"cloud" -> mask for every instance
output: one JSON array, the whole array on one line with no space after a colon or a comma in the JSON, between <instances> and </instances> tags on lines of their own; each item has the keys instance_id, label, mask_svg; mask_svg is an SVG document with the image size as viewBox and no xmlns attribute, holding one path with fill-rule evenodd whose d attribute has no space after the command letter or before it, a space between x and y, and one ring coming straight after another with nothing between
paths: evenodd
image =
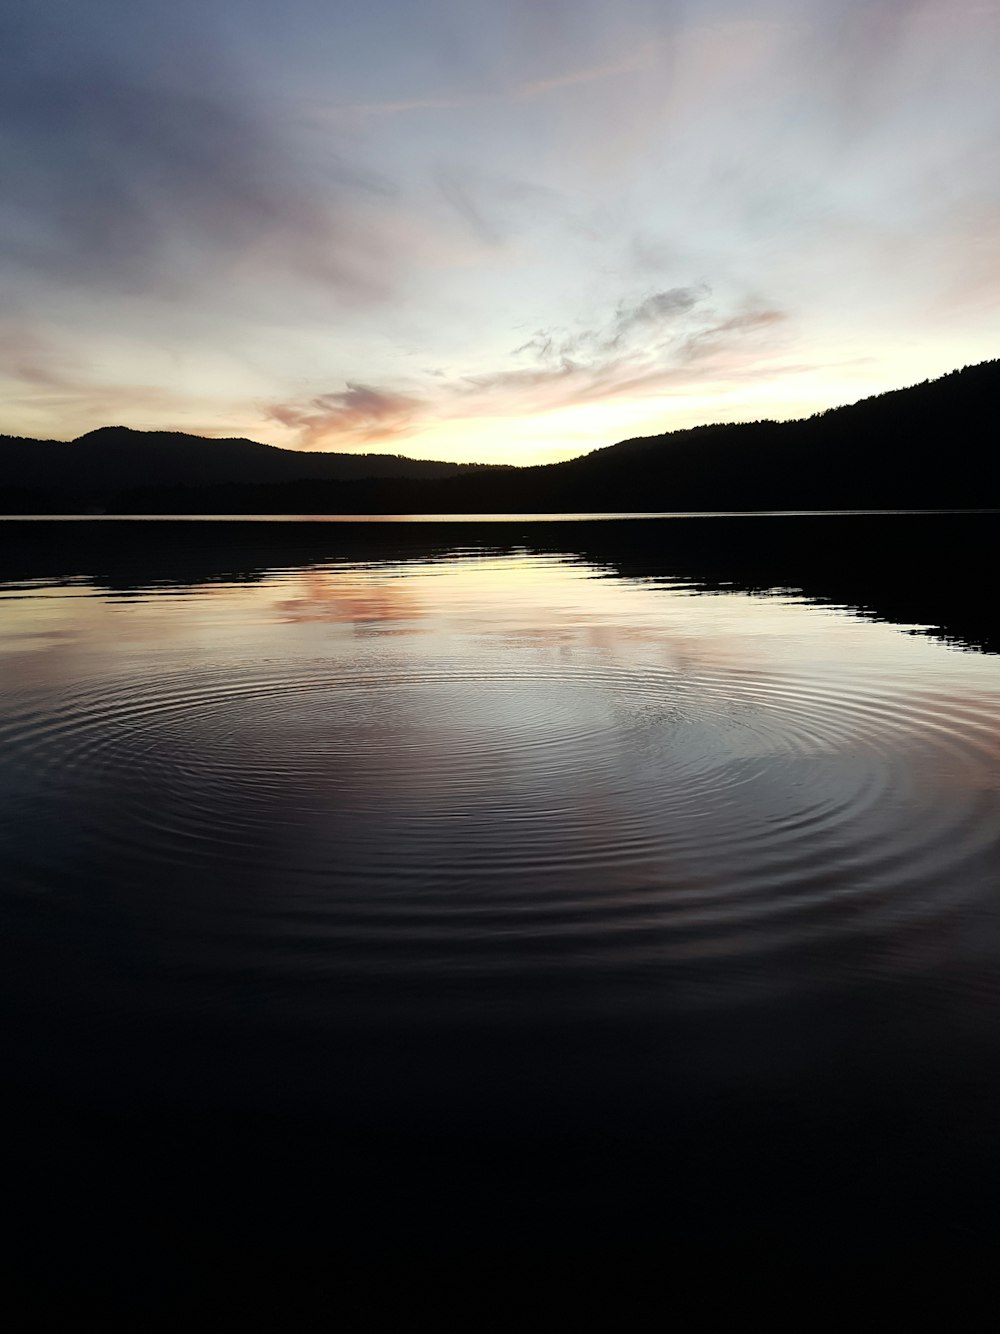
<instances>
[{"instance_id":1,"label":"cloud","mask_svg":"<svg viewBox=\"0 0 1000 1334\"><path fill-rule=\"evenodd\" d=\"M541 96L570 87L618 78L648 68L653 62L658 51L658 43L646 42L630 55L616 62L560 72L544 77L520 83L511 90L515 97L529 99Z\"/></svg>"},{"instance_id":2,"label":"cloud","mask_svg":"<svg viewBox=\"0 0 1000 1334\"><path fill-rule=\"evenodd\" d=\"M355 300L379 294L390 269L366 217L388 186L326 147L313 159L306 147L284 131L279 117L245 93L237 76L220 61L202 56L197 70L145 73L105 56L80 52L75 60L46 55L42 22L0 32L0 176L3 182L0 242L8 270L100 291L183 295L252 269L256 281L275 273L307 280Z\"/></svg>"},{"instance_id":3,"label":"cloud","mask_svg":"<svg viewBox=\"0 0 1000 1334\"><path fill-rule=\"evenodd\" d=\"M62 368L51 346L26 322L18 320L0 324L0 375L16 383L49 390L64 389L70 383L64 358Z\"/></svg>"},{"instance_id":4,"label":"cloud","mask_svg":"<svg viewBox=\"0 0 1000 1334\"><path fill-rule=\"evenodd\" d=\"M552 73L534 78L509 81L498 88L463 93L419 95L381 101L336 105L327 109L334 117L348 120L389 117L413 112L461 110L512 101L531 101L568 88L616 79L648 69L653 64L662 47L660 42L646 41L620 60L575 68L555 69Z\"/></svg>"},{"instance_id":5,"label":"cloud","mask_svg":"<svg viewBox=\"0 0 1000 1334\"><path fill-rule=\"evenodd\" d=\"M595 230L583 211L563 192L549 185L488 167L452 161L432 168L431 177L440 195L487 251L496 251L509 243L516 234L533 233L536 238L553 235L595 239Z\"/></svg>"},{"instance_id":6,"label":"cloud","mask_svg":"<svg viewBox=\"0 0 1000 1334\"><path fill-rule=\"evenodd\" d=\"M260 434L259 404L272 403L275 438L349 448L419 438L419 452L506 440L510 421L522 412L521 450L549 450L547 427L575 442L634 423L644 395L692 385L703 400L735 374L754 376L791 337L785 305L797 311L795 357L830 365L851 348L883 359L885 384L916 369L989 355L997 288L997 0L770 0L745 12L729 3L559 0L359 8L345 25L341 5L214 5L0 0L0 314L24 311L52 346L17 337L7 345L7 427L77 435L102 401L111 421L126 415L110 398L117 384L160 385L164 414L199 429L237 411ZM612 409L541 424L534 417L564 405L616 402ZM143 425L155 411L150 400L129 419Z\"/></svg>"},{"instance_id":7,"label":"cloud","mask_svg":"<svg viewBox=\"0 0 1000 1334\"><path fill-rule=\"evenodd\" d=\"M273 404L266 409L266 416L296 431L302 446L313 447L326 441L341 446L376 440L384 441L405 433L416 416L428 407L425 399L412 394L377 388L357 383L348 383L344 390L318 395L304 404Z\"/></svg>"},{"instance_id":8,"label":"cloud","mask_svg":"<svg viewBox=\"0 0 1000 1334\"><path fill-rule=\"evenodd\" d=\"M744 311L709 325L687 336L683 341L679 350L680 359L689 362L716 352L734 337L766 330L771 327L783 323L787 318L787 312L777 308L763 306Z\"/></svg>"},{"instance_id":9,"label":"cloud","mask_svg":"<svg viewBox=\"0 0 1000 1334\"><path fill-rule=\"evenodd\" d=\"M631 306L620 307L615 320L615 339L619 341L637 330L666 323L675 317L689 312L709 294L709 289L705 284L695 287L678 287L654 293Z\"/></svg>"},{"instance_id":10,"label":"cloud","mask_svg":"<svg viewBox=\"0 0 1000 1334\"><path fill-rule=\"evenodd\" d=\"M543 363L561 362L582 354L592 357L617 351L631 340L650 337L674 324L682 317L690 313L710 295L710 289L705 283L697 286L678 287L652 293L637 300L620 302L613 316L603 324L595 328L572 331L541 330L515 350L513 355L530 354Z\"/></svg>"},{"instance_id":11,"label":"cloud","mask_svg":"<svg viewBox=\"0 0 1000 1334\"><path fill-rule=\"evenodd\" d=\"M467 224L480 241L488 247L498 247L502 239L500 228L495 221L488 217L483 208L474 196L471 172L450 167L438 167L434 173L435 183L444 198Z\"/></svg>"},{"instance_id":12,"label":"cloud","mask_svg":"<svg viewBox=\"0 0 1000 1334\"><path fill-rule=\"evenodd\" d=\"M920 66L920 48L935 27L941 30L934 63L940 58L941 39L948 43L950 34L960 30L970 17L958 0L839 0L836 5L818 7L810 24L802 30L798 58L812 71L811 98L818 107L826 100L832 124L850 144L878 134L886 121L895 116L908 92L922 101L930 93L921 80L914 86L911 82Z\"/></svg>"},{"instance_id":13,"label":"cloud","mask_svg":"<svg viewBox=\"0 0 1000 1334\"><path fill-rule=\"evenodd\" d=\"M49 337L25 318L15 317L0 321L0 383L10 425L4 426L5 433L34 435L52 433L63 439L124 418L137 429L170 429L193 430L200 434L233 436L246 434L246 423L240 421L243 405L234 401L220 401L213 395L196 396L168 385L129 380L123 375L106 375L77 350L72 340ZM68 419L74 423L70 429L50 424Z\"/></svg>"},{"instance_id":14,"label":"cloud","mask_svg":"<svg viewBox=\"0 0 1000 1334\"><path fill-rule=\"evenodd\" d=\"M363 443L394 441L422 432L431 422L529 416L571 406L644 396L717 383L731 372L743 379L773 352L767 335L789 318L786 311L759 301L725 315L706 305L708 287L677 287L620 305L599 328L580 332L541 331L510 355L530 358L534 364L445 377L430 372L427 384L418 392L350 383L341 391L319 395L303 403L276 404L267 409L268 417L295 431L302 447L353 447ZM655 338L645 341L636 336L642 330L655 332ZM678 328L675 321L692 316L695 321Z\"/></svg>"}]
</instances>

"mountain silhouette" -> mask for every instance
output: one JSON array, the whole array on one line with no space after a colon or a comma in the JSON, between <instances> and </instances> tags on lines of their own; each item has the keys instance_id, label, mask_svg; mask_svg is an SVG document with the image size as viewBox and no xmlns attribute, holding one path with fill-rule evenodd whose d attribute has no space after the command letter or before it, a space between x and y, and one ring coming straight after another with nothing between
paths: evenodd
<instances>
[{"instance_id":1,"label":"mountain silhouette","mask_svg":"<svg viewBox=\"0 0 1000 1334\"><path fill-rule=\"evenodd\" d=\"M178 432L139 431L120 426L110 426L91 431L70 442L46 441L0 436L0 480L5 486L34 490L56 490L98 501L142 487L179 486L199 487L228 484L269 485L290 481L336 481L389 476L412 479L458 475L469 465L411 459L398 456L293 451L240 438L211 439Z\"/></svg>"},{"instance_id":2,"label":"mountain silhouette","mask_svg":"<svg viewBox=\"0 0 1000 1334\"><path fill-rule=\"evenodd\" d=\"M440 513L678 511L873 508L986 508L1000 505L1000 460L994 418L1000 395L1000 361L994 360L797 421L713 425L623 441L566 462L525 467L434 462L395 456L292 451L243 439L209 439L173 432L141 432L122 427L105 427L66 443L0 436L0 511L11 513L71 513L97 510L121 513Z\"/></svg>"}]
</instances>

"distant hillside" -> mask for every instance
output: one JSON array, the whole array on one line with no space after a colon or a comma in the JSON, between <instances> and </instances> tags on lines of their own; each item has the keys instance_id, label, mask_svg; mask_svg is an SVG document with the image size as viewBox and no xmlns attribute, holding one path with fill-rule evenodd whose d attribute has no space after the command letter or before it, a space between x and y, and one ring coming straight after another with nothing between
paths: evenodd
<instances>
[{"instance_id":1,"label":"distant hillside","mask_svg":"<svg viewBox=\"0 0 1000 1334\"><path fill-rule=\"evenodd\" d=\"M70 509L113 506L121 496L140 489L179 487L199 488L223 485L272 486L290 482L341 482L367 478L428 479L462 475L474 465L418 460L392 455L292 451L244 439L215 439L175 432L138 431L116 426L101 428L67 442L0 436L0 483L6 496L26 501L44 496L61 497Z\"/></svg>"},{"instance_id":2,"label":"distant hillside","mask_svg":"<svg viewBox=\"0 0 1000 1334\"><path fill-rule=\"evenodd\" d=\"M609 508L631 508L645 495L663 509L794 509L1000 506L1000 448L996 420L1000 396L1000 360L955 371L939 379L877 396L797 421L711 426L626 441L556 467L565 490L583 495L604 494Z\"/></svg>"},{"instance_id":3,"label":"distant hillside","mask_svg":"<svg viewBox=\"0 0 1000 1334\"><path fill-rule=\"evenodd\" d=\"M0 439L1 510L8 512L71 512L102 507L118 513L423 513L1000 507L1000 448L995 418L1000 396L1000 361L991 361L798 421L708 426L626 441L562 463L520 469L422 462L390 456L299 453L243 440L210 440L170 433L144 433L109 427L69 443Z\"/></svg>"}]
</instances>

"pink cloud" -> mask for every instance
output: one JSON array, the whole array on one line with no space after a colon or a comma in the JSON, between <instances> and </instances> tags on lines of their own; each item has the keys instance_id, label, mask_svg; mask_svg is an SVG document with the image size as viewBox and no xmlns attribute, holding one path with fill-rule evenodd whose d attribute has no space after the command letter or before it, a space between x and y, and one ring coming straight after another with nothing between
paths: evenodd
<instances>
[{"instance_id":1,"label":"pink cloud","mask_svg":"<svg viewBox=\"0 0 1000 1334\"><path fill-rule=\"evenodd\" d=\"M301 444L309 449L329 442L346 444L389 439L406 433L414 421L428 406L427 401L412 394L349 382L344 390L319 395L303 404L273 404L266 410L269 417L297 431Z\"/></svg>"},{"instance_id":2,"label":"pink cloud","mask_svg":"<svg viewBox=\"0 0 1000 1334\"><path fill-rule=\"evenodd\" d=\"M350 383L343 390L318 395L302 403L278 403L267 408L268 417L297 432L301 447L351 447L362 443L395 441L420 432L432 421L530 416L571 406L687 389L688 393L725 379L728 371L744 378L771 356L768 333L788 320L785 312L762 303L724 316L702 304L707 288L678 288L619 306L605 326L573 335L558 331L543 331L512 354L532 356L535 364L449 377L435 376L422 392Z\"/></svg>"}]
</instances>

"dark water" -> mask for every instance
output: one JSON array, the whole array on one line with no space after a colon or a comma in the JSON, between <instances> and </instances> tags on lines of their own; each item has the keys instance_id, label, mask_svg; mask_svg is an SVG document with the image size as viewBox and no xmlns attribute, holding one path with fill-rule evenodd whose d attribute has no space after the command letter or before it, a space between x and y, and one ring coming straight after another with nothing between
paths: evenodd
<instances>
[{"instance_id":1,"label":"dark water","mask_svg":"<svg viewBox=\"0 0 1000 1334\"><path fill-rule=\"evenodd\" d=\"M15 1214L29 1273L49 1292L99 1291L183 1310L264 1268L275 1290L339 1272L405 1263L581 1263L627 1256L647 1272L734 1264L984 1266L998 1238L993 1199L1000 1180L1000 661L990 587L994 516L883 516L561 525L7 524L0 543L0 778L4 989L14 1009L4 1060L16 1126Z\"/></svg>"}]
</instances>

